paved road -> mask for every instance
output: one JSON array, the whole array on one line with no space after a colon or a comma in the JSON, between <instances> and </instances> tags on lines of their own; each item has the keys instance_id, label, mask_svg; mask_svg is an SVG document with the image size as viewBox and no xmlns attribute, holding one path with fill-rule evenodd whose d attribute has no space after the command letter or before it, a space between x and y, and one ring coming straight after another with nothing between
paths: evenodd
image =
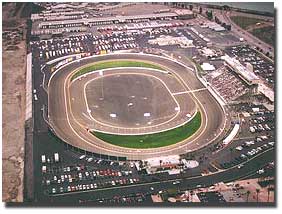
<instances>
[{"instance_id":1,"label":"paved road","mask_svg":"<svg viewBox=\"0 0 282 214\"><path fill-rule=\"evenodd\" d=\"M222 108L216 100L207 90L193 92L192 94L202 114L202 125L199 131L189 139L170 146L160 148L143 150L123 148L109 144L98 139L90 133L83 127L76 123L70 111L70 96L68 88L70 81L71 74L78 68L85 64L95 61L105 60L134 59L151 61L162 66L167 68L183 85L188 90L192 90L199 89L204 87L200 81L196 77L193 72L182 65L168 59L165 59L150 55L140 54L116 54L114 55L104 55L93 58L88 58L82 59L78 62L74 62L62 68L51 77L48 86L48 111L50 124L57 135L66 142L74 146L91 152L111 155L125 157L129 159L142 159L159 156L186 153L190 151L196 150L209 143L216 138L220 137L226 122L225 114Z\"/></svg>"}]
</instances>

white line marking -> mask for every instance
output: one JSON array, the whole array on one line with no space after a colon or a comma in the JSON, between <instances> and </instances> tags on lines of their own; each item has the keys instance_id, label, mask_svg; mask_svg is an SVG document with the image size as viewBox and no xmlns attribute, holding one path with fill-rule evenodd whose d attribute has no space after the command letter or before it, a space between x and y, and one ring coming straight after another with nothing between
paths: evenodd
<instances>
[{"instance_id":1,"label":"white line marking","mask_svg":"<svg viewBox=\"0 0 282 214\"><path fill-rule=\"evenodd\" d=\"M196 92L200 91L207 90L207 88L200 88L202 89L198 89L187 91L177 92L171 94L175 95L178 95L190 93Z\"/></svg>"},{"instance_id":2,"label":"white line marking","mask_svg":"<svg viewBox=\"0 0 282 214\"><path fill-rule=\"evenodd\" d=\"M83 112L82 115L83 113L83 117L84 115L87 119L91 120L91 119L88 115Z\"/></svg>"}]
</instances>

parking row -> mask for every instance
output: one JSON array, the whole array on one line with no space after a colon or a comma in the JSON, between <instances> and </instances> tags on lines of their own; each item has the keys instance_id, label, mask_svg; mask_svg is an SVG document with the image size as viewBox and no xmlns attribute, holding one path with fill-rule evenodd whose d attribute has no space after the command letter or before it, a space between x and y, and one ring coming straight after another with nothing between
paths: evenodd
<instances>
[{"instance_id":1,"label":"parking row","mask_svg":"<svg viewBox=\"0 0 282 214\"><path fill-rule=\"evenodd\" d=\"M111 34L113 35L108 34L100 36L95 36L91 34L85 34L87 35L73 36L68 38L58 39L43 40L39 42L31 42L33 53L41 59L46 60L53 59L57 57L88 52L98 55L101 54L105 54L109 52L120 50L133 49L138 47L138 44L136 42L135 37L131 36L127 34Z\"/></svg>"},{"instance_id":2,"label":"parking row","mask_svg":"<svg viewBox=\"0 0 282 214\"><path fill-rule=\"evenodd\" d=\"M77 171L64 173L62 174L48 174L43 172L43 184L46 185L56 184L65 183L72 183L84 181L93 180L97 180L113 178L125 177L132 176L132 171L121 171L108 169L102 170L96 170L80 171L80 169L77 169ZM76 167L79 168L81 167Z\"/></svg>"},{"instance_id":3,"label":"parking row","mask_svg":"<svg viewBox=\"0 0 282 214\"><path fill-rule=\"evenodd\" d=\"M237 148L236 146L236 150L240 150L241 151L240 155L231 160L232 161L221 163L219 164L221 168L227 169L228 168L238 165L238 168L242 168L244 165L240 163L242 163L247 160L261 153L274 147L275 143L273 141L269 142L266 142L261 145L256 146L255 148L249 149L246 152L245 149L248 148L253 145L256 145L255 141L250 141L246 142Z\"/></svg>"},{"instance_id":4,"label":"parking row","mask_svg":"<svg viewBox=\"0 0 282 214\"><path fill-rule=\"evenodd\" d=\"M140 182L139 178L124 178L122 179L104 180L96 182L92 182L77 184L63 185L55 186L48 188L47 189L47 194L67 193L71 192L84 191L92 190L97 189L110 187L126 185L135 184Z\"/></svg>"}]
</instances>

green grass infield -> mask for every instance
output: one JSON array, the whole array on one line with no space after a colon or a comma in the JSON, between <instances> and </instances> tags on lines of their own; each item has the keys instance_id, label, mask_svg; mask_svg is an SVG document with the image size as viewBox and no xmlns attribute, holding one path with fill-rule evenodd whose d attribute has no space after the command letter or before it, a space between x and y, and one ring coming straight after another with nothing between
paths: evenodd
<instances>
[{"instance_id":1,"label":"green grass infield","mask_svg":"<svg viewBox=\"0 0 282 214\"><path fill-rule=\"evenodd\" d=\"M100 139L111 144L122 147L146 149L147 148L156 148L171 145L179 142L191 136L200 128L201 122L201 115L198 111L192 120L184 125L174 129L158 133L153 134L139 135L121 135L107 134L99 132L94 131L91 133Z\"/></svg>"},{"instance_id":2,"label":"green grass infield","mask_svg":"<svg viewBox=\"0 0 282 214\"><path fill-rule=\"evenodd\" d=\"M71 80L72 80L79 76L93 71L105 69L109 68L122 67L140 67L151 68L160 70L164 70L165 69L157 65L145 62L139 61L132 61L126 60L122 60L120 61L109 61L97 63L94 64L83 68L78 71L72 76Z\"/></svg>"}]
</instances>

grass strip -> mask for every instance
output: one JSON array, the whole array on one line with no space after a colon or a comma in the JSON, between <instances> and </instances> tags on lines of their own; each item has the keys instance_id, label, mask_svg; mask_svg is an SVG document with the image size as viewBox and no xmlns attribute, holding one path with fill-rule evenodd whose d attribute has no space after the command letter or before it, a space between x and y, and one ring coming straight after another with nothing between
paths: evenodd
<instances>
[{"instance_id":1,"label":"grass strip","mask_svg":"<svg viewBox=\"0 0 282 214\"><path fill-rule=\"evenodd\" d=\"M110 68L121 67L140 67L151 68L160 70L164 70L163 68L157 65L145 62L139 61L130 61L123 60L121 61L108 61L104 62L96 63L87 67L85 67L81 69L74 74L71 79L72 80L79 76L80 76L89 72Z\"/></svg>"},{"instance_id":2,"label":"grass strip","mask_svg":"<svg viewBox=\"0 0 282 214\"><path fill-rule=\"evenodd\" d=\"M201 122L201 115L198 111L194 118L189 122L184 125L174 129L158 133L153 134L139 135L121 135L107 134L99 132L93 131L92 134L104 141L114 145L123 147L132 148L138 148L142 149L151 148L156 148L171 145L179 142L191 136L200 128Z\"/></svg>"}]
</instances>

